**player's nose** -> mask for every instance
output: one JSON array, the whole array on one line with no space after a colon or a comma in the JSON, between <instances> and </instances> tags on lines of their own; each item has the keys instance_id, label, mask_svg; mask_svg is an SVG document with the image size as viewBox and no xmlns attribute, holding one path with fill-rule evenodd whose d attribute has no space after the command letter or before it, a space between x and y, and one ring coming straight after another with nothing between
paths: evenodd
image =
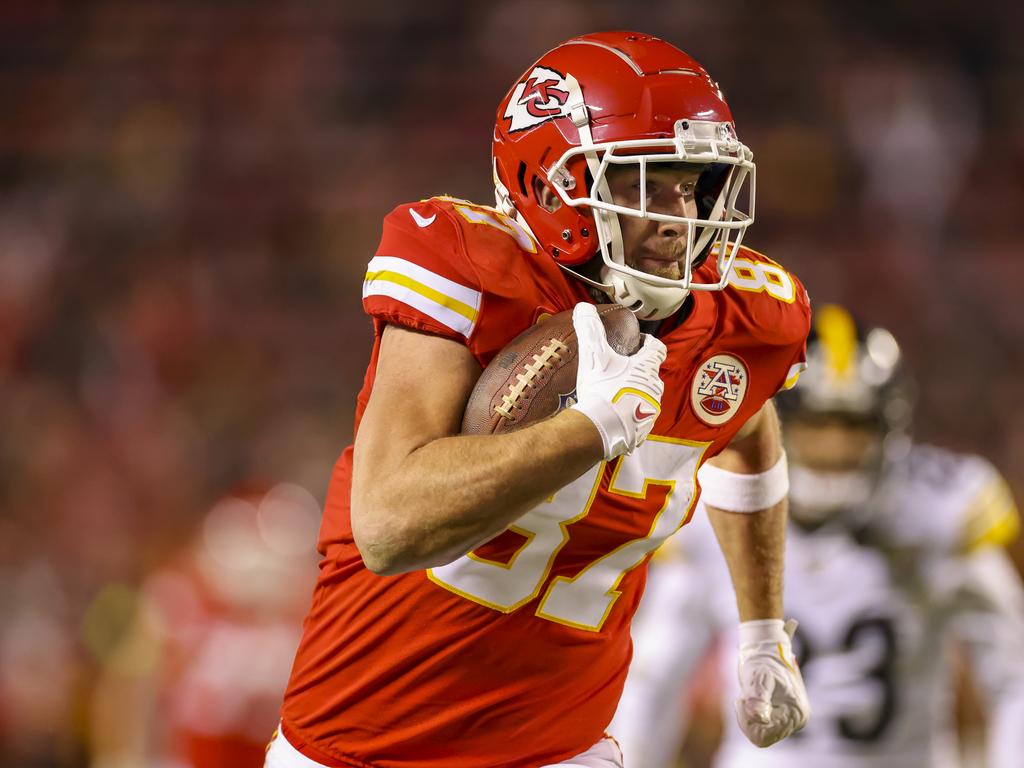
<instances>
[{"instance_id":1,"label":"player's nose","mask_svg":"<svg viewBox=\"0 0 1024 768\"><path fill-rule=\"evenodd\" d=\"M679 219L692 218L696 217L696 206L691 197L680 193L663 196L657 207L651 207L652 212L678 218L658 222L658 235L667 238L685 238L690 224Z\"/></svg>"},{"instance_id":2,"label":"player's nose","mask_svg":"<svg viewBox=\"0 0 1024 768\"><path fill-rule=\"evenodd\" d=\"M660 237L667 239L686 239L690 225L684 221L676 220L662 221L658 222L658 233ZM666 214L674 216L683 217L687 216L685 210L680 209L679 211L665 211Z\"/></svg>"},{"instance_id":3,"label":"player's nose","mask_svg":"<svg viewBox=\"0 0 1024 768\"><path fill-rule=\"evenodd\" d=\"M658 233L661 237L668 239L681 239L687 236L688 225L679 221L663 221L659 222Z\"/></svg>"}]
</instances>

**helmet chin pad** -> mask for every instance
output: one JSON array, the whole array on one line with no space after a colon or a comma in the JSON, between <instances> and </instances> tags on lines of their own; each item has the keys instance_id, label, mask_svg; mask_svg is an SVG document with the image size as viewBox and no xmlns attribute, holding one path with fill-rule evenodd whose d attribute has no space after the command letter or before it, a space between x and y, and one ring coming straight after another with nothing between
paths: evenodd
<instances>
[{"instance_id":1,"label":"helmet chin pad","mask_svg":"<svg viewBox=\"0 0 1024 768\"><path fill-rule=\"evenodd\" d=\"M597 209L594 213L598 232L602 261L600 272L601 281L614 302L634 312L639 320L646 321L660 320L670 316L681 306L689 292L687 288L679 286L664 286L654 285L633 274L625 266L624 246L619 218L616 213ZM603 195L610 199L610 194L604 181L601 185Z\"/></svg>"},{"instance_id":2,"label":"helmet chin pad","mask_svg":"<svg viewBox=\"0 0 1024 768\"><path fill-rule=\"evenodd\" d=\"M634 312L639 320L644 321L660 320L670 316L677 311L689 294L689 290L678 287L658 286L650 285L631 275L614 271L604 264L601 271L602 282L611 287L611 298L618 304Z\"/></svg>"}]
</instances>

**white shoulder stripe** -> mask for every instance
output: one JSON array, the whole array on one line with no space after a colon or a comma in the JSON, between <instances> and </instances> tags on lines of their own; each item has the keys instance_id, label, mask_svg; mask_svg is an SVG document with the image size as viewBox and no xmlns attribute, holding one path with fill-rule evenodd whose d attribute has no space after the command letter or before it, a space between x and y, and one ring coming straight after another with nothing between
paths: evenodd
<instances>
[{"instance_id":1,"label":"white shoulder stripe","mask_svg":"<svg viewBox=\"0 0 1024 768\"><path fill-rule=\"evenodd\" d=\"M468 338L474 329L481 302L481 293L432 272L414 263L394 257L379 256L373 258L369 264L363 287L363 298L370 296L387 296L408 305Z\"/></svg>"},{"instance_id":2,"label":"white shoulder stripe","mask_svg":"<svg viewBox=\"0 0 1024 768\"><path fill-rule=\"evenodd\" d=\"M401 258L386 256L375 256L370 261L367 268L368 273L383 271L396 272L407 276L429 287L466 304L478 310L480 305L481 293L435 273L415 263Z\"/></svg>"},{"instance_id":3,"label":"white shoulder stripe","mask_svg":"<svg viewBox=\"0 0 1024 768\"><path fill-rule=\"evenodd\" d=\"M414 291L394 283L378 280L364 284L363 298L376 295L390 297L420 311L438 322L468 338L472 333L475 322L463 316L426 298Z\"/></svg>"}]
</instances>

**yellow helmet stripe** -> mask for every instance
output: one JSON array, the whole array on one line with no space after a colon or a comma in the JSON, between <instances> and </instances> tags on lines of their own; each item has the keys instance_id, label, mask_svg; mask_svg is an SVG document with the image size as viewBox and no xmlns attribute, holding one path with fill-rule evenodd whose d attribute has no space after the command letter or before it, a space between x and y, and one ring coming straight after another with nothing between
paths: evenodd
<instances>
[{"instance_id":1,"label":"yellow helmet stripe","mask_svg":"<svg viewBox=\"0 0 1024 768\"><path fill-rule=\"evenodd\" d=\"M852 373L857 347L856 325L851 315L842 307L828 303L817 310L814 323L816 333L825 353L825 363L832 374L837 378L845 378Z\"/></svg>"}]
</instances>

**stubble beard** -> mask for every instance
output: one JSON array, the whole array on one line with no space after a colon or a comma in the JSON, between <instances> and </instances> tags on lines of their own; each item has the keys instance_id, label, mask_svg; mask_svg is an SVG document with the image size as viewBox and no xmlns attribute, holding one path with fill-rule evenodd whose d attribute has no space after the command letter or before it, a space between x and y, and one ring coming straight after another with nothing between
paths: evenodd
<instances>
[{"instance_id":1,"label":"stubble beard","mask_svg":"<svg viewBox=\"0 0 1024 768\"><path fill-rule=\"evenodd\" d=\"M645 274L674 280L678 280L682 278L682 272L681 259L669 262L661 262L655 265L648 259L647 265L641 265L640 260L630 259L625 262L629 267Z\"/></svg>"}]
</instances>

